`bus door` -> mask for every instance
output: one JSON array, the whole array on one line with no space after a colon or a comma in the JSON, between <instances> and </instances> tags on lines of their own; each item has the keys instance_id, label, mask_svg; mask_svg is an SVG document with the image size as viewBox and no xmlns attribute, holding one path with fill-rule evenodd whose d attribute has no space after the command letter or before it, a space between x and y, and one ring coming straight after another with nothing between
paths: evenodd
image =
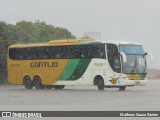
<instances>
[{"instance_id":1,"label":"bus door","mask_svg":"<svg viewBox=\"0 0 160 120\"><path fill-rule=\"evenodd\" d=\"M116 82L121 75L121 63L120 59L121 61L120 56L118 49L118 47L116 45L112 44L107 44L107 53L108 61L113 73L113 77L112 75L110 82L111 80L112 84L116 84Z\"/></svg>"}]
</instances>

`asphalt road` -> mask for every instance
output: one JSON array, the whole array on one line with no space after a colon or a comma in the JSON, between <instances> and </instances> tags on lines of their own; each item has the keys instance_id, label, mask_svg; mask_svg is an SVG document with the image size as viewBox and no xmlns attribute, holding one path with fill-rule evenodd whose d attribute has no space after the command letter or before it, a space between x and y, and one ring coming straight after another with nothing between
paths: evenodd
<instances>
[{"instance_id":1,"label":"asphalt road","mask_svg":"<svg viewBox=\"0 0 160 120\"><path fill-rule=\"evenodd\" d=\"M0 86L0 111L34 111L75 111L73 110L80 111L160 111L160 80L150 80L146 86L127 87L125 91L120 91L119 92L117 88L107 88L103 91L98 91L96 86L67 86L62 90L36 90L38 89L27 90L23 87L25 86L10 85ZM160 120L160 118L155 118L153 119ZM113 118L117 120L119 118ZM92 120L93 120L97 118L93 118ZM63 119L61 118L56 118L59 119ZM70 118L73 119L75 118Z\"/></svg>"}]
</instances>

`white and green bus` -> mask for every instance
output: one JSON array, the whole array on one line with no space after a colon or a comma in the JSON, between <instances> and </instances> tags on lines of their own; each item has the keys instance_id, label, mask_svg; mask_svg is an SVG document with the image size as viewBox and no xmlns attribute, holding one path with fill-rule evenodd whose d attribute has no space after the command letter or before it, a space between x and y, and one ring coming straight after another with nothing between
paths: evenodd
<instances>
[{"instance_id":1,"label":"white and green bus","mask_svg":"<svg viewBox=\"0 0 160 120\"><path fill-rule=\"evenodd\" d=\"M73 86L85 85L92 86L97 86L99 90L104 90L105 87L112 88L112 87L119 88L119 90L125 90L126 86L144 85L147 81L147 64L146 57L147 53L145 53L142 45L138 43L131 42L125 41L109 41L111 42L104 41L84 40L76 39L74 40L57 40L51 41L47 43L31 44L19 44L11 45L8 50L8 82L14 84L19 84L24 85L26 89L31 89L34 87L37 89L45 88L48 89L63 89L66 85Z\"/></svg>"}]
</instances>

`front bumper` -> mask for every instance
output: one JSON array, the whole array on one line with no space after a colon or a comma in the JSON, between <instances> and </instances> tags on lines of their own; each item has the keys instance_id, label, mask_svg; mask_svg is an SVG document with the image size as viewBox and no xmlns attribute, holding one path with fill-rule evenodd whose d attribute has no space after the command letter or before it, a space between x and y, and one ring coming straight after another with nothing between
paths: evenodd
<instances>
[{"instance_id":1,"label":"front bumper","mask_svg":"<svg viewBox=\"0 0 160 120\"><path fill-rule=\"evenodd\" d=\"M135 81L123 78L119 78L117 81L117 84L115 85L120 86L135 86Z\"/></svg>"},{"instance_id":2,"label":"front bumper","mask_svg":"<svg viewBox=\"0 0 160 120\"><path fill-rule=\"evenodd\" d=\"M148 80L146 79L144 80L132 80L135 81L135 86L145 86L147 84Z\"/></svg>"}]
</instances>

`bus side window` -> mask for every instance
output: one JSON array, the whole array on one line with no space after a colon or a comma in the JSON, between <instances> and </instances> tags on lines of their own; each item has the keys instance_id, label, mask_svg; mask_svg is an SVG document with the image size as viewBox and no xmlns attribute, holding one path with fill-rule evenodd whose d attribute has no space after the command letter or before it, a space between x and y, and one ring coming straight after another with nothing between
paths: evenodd
<instances>
[{"instance_id":1,"label":"bus side window","mask_svg":"<svg viewBox=\"0 0 160 120\"><path fill-rule=\"evenodd\" d=\"M100 45L102 46L99 46L99 50L100 58L106 59L104 58L106 58L105 54L104 45Z\"/></svg>"},{"instance_id":2,"label":"bus side window","mask_svg":"<svg viewBox=\"0 0 160 120\"><path fill-rule=\"evenodd\" d=\"M85 54L82 53L81 56L81 58L85 58Z\"/></svg>"}]
</instances>

